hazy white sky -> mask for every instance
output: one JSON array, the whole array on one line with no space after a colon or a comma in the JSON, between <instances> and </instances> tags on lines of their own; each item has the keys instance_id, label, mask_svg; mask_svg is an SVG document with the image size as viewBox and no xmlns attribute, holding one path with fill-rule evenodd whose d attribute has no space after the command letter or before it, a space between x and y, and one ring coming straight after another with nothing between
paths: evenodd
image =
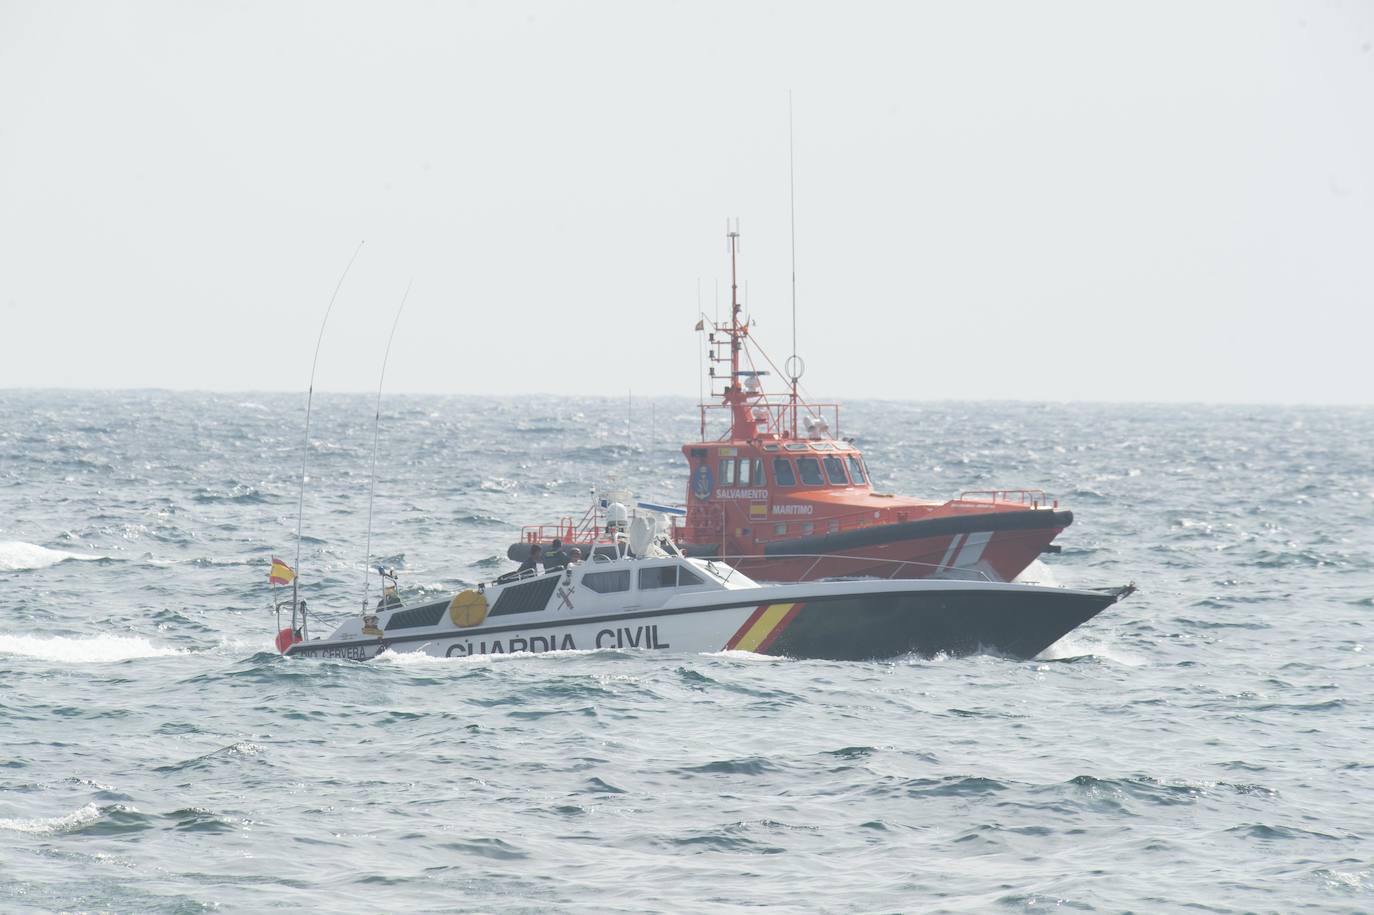
<instances>
[{"instance_id":1,"label":"hazy white sky","mask_svg":"<svg viewBox=\"0 0 1374 915\"><path fill-rule=\"evenodd\" d=\"M787 90L795 94L799 341L815 396L1374 403L1374 3L406 3L0 3L0 386L304 391L319 322L337 277L359 240L367 240L325 334L317 386L328 391L373 389L390 321L407 280L415 283L387 368L389 392L697 394L697 285L709 314L716 280L726 295L725 217L742 219L742 272L761 340L781 359L790 347Z\"/></svg>"}]
</instances>

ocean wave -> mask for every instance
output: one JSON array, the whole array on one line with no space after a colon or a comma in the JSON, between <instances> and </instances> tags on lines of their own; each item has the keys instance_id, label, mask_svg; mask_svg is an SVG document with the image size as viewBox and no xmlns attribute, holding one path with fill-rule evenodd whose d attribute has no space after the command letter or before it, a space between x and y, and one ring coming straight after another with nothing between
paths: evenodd
<instances>
[{"instance_id":1,"label":"ocean wave","mask_svg":"<svg viewBox=\"0 0 1374 915\"><path fill-rule=\"evenodd\" d=\"M196 757L177 763L156 767L152 771L161 773L176 772L207 767L226 760L234 760L242 758L253 758L262 756L265 751L263 747L249 741L240 741Z\"/></svg>"},{"instance_id":2,"label":"ocean wave","mask_svg":"<svg viewBox=\"0 0 1374 915\"><path fill-rule=\"evenodd\" d=\"M25 571L49 567L68 560L101 560L109 557L98 555L82 554L49 548L21 541L2 541L0 545L0 571Z\"/></svg>"},{"instance_id":3,"label":"ocean wave","mask_svg":"<svg viewBox=\"0 0 1374 915\"><path fill-rule=\"evenodd\" d=\"M72 664L117 662L140 658L160 657L184 654L184 650L155 645L146 639L138 636L104 636L84 637L0 635L0 654L17 655L41 660Z\"/></svg>"},{"instance_id":4,"label":"ocean wave","mask_svg":"<svg viewBox=\"0 0 1374 915\"><path fill-rule=\"evenodd\" d=\"M152 827L151 819L134 808L123 804L100 806L89 803L79 809L64 815L45 818L0 818L0 830L42 835L76 834L105 835L144 830Z\"/></svg>"},{"instance_id":5,"label":"ocean wave","mask_svg":"<svg viewBox=\"0 0 1374 915\"><path fill-rule=\"evenodd\" d=\"M60 816L44 818L0 818L0 830L38 834L53 834L70 832L101 818L101 810L95 803L89 803L77 810Z\"/></svg>"}]
</instances>

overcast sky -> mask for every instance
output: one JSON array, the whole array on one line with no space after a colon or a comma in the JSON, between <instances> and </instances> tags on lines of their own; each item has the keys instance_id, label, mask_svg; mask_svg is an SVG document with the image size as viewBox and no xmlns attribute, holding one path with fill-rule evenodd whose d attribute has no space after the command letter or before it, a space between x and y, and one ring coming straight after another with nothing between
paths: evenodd
<instances>
[{"instance_id":1,"label":"overcast sky","mask_svg":"<svg viewBox=\"0 0 1374 915\"><path fill-rule=\"evenodd\" d=\"M407 281L415 280L387 373L389 392L697 395L697 283L706 313L729 294L724 220L741 218L742 270L759 339L780 361L790 349L788 90L794 94L799 347L816 397L1374 403L1374 3L507 3L0 3L0 386L304 391L320 320L340 272L360 240L366 242L338 300L320 355L319 390L374 390L386 334Z\"/></svg>"}]
</instances>

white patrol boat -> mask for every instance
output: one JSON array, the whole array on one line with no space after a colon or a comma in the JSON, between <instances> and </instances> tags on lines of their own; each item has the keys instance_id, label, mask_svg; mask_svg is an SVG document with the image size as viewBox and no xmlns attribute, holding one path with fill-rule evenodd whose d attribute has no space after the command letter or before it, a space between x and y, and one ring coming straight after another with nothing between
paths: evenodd
<instances>
[{"instance_id":1,"label":"white patrol boat","mask_svg":"<svg viewBox=\"0 0 1374 915\"><path fill-rule=\"evenodd\" d=\"M761 585L724 562L686 557L647 523L634 523L611 555L601 549L588 559L513 576L465 590L448 599L412 606L401 604L390 590L377 608L345 622L326 638L309 640L303 614L278 635L278 648L289 657L369 659L386 650L452 657L570 650L639 649L695 653L734 650L802 659L867 660L910 655L965 654L988 650L1020 658L1032 657L1133 590L1134 586L1089 590L986 581L897 578L872 578Z\"/></svg>"}]
</instances>

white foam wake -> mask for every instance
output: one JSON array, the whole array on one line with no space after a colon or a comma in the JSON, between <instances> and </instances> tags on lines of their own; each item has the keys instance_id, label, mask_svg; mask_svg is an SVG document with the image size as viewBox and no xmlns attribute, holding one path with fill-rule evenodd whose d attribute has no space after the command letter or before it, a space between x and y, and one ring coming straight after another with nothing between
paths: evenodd
<instances>
[{"instance_id":1,"label":"white foam wake","mask_svg":"<svg viewBox=\"0 0 1374 915\"><path fill-rule=\"evenodd\" d=\"M0 635L0 654L18 655L62 663L96 663L121 661L136 658L155 657L182 654L182 650L158 646L141 637L131 636L99 636L87 638L45 637L18 635Z\"/></svg>"},{"instance_id":2,"label":"white foam wake","mask_svg":"<svg viewBox=\"0 0 1374 915\"><path fill-rule=\"evenodd\" d=\"M437 656L428 654L420 650L403 652L387 649L375 656L373 662L401 666L420 666L436 664L471 663L479 664L530 661L564 657L584 656L597 653L595 649L579 649L532 652L523 651L511 653L478 654L474 655Z\"/></svg>"},{"instance_id":3,"label":"white foam wake","mask_svg":"<svg viewBox=\"0 0 1374 915\"><path fill-rule=\"evenodd\" d=\"M1130 667L1139 667L1147 664L1147 659L1133 654L1118 647L1086 636L1071 633L1066 635L1038 654L1036 658L1042 660L1060 660L1083 657L1094 657Z\"/></svg>"},{"instance_id":4,"label":"white foam wake","mask_svg":"<svg viewBox=\"0 0 1374 915\"><path fill-rule=\"evenodd\" d=\"M1012 580L1017 583L1031 583L1057 587L1061 584L1055 573L1054 569L1039 559L1035 559L1020 573Z\"/></svg>"},{"instance_id":5,"label":"white foam wake","mask_svg":"<svg viewBox=\"0 0 1374 915\"><path fill-rule=\"evenodd\" d=\"M68 559L87 560L101 559L106 557L67 552L20 541L0 541L0 571L19 571L46 568Z\"/></svg>"},{"instance_id":6,"label":"white foam wake","mask_svg":"<svg viewBox=\"0 0 1374 915\"><path fill-rule=\"evenodd\" d=\"M93 803L89 803L83 807L71 813L58 817L23 819L25 818L0 818L0 830L7 830L19 832L41 834L51 834L72 831L97 820L101 815L99 808Z\"/></svg>"}]
</instances>

